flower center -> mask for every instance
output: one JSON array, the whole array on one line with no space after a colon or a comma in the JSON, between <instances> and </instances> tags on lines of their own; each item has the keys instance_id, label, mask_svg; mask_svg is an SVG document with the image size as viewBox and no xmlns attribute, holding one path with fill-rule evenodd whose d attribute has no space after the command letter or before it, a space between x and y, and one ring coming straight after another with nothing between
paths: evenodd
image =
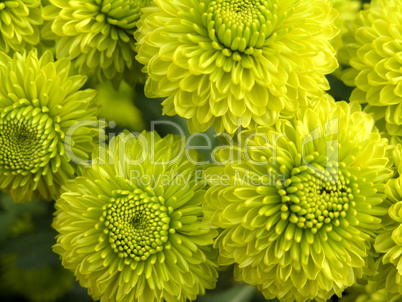
<instances>
[{"instance_id":1,"label":"flower center","mask_svg":"<svg viewBox=\"0 0 402 302\"><path fill-rule=\"evenodd\" d=\"M274 19L271 10L275 8L271 1L257 0L216 0L210 2L207 10L203 15L204 24L207 28L210 36L216 41L217 40L226 47L234 51L244 52L248 48L253 47L258 48L262 47L267 37L271 34L273 26L272 22Z\"/></svg>"},{"instance_id":2,"label":"flower center","mask_svg":"<svg viewBox=\"0 0 402 302\"><path fill-rule=\"evenodd\" d=\"M341 217L345 217L350 205L354 198L350 186L350 179L344 175L349 175L348 171L342 171L345 165L334 162L330 162L325 169L319 166L308 166L304 165L299 167L293 168L290 179L286 180L285 185L282 190L279 190L283 204L281 209L282 213L281 215L282 219L295 223L299 228L310 229L314 233L324 225L332 222L332 221Z\"/></svg>"},{"instance_id":3,"label":"flower center","mask_svg":"<svg viewBox=\"0 0 402 302\"><path fill-rule=\"evenodd\" d=\"M101 219L104 223L106 227L106 231L109 235L109 241L113 250L122 258L131 258L136 261L145 260L151 255L163 250L164 243L167 242L168 238L170 219L168 215L168 209L163 205L164 201L163 197L150 196L147 192L137 189L133 192L125 191L114 191L115 197L111 198L109 203L103 207L103 215Z\"/></svg>"},{"instance_id":4,"label":"flower center","mask_svg":"<svg viewBox=\"0 0 402 302\"><path fill-rule=\"evenodd\" d=\"M5 169L11 170L15 173L20 173L28 171L35 173L49 162L50 158L54 157L53 147L55 138L52 119L46 113L42 113L40 108L35 108L32 106L17 108L10 106L2 110L0 117L0 166Z\"/></svg>"}]
</instances>

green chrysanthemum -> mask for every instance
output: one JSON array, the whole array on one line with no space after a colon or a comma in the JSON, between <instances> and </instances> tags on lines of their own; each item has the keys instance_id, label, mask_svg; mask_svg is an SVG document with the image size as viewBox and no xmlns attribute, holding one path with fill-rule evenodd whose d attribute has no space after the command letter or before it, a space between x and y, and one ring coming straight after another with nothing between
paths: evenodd
<instances>
[{"instance_id":1,"label":"green chrysanthemum","mask_svg":"<svg viewBox=\"0 0 402 302\"><path fill-rule=\"evenodd\" d=\"M201 206L204 200L205 183L196 179L195 162L198 156L195 150L187 151L188 159L183 155L181 146L185 142L178 137L170 135L162 139L157 134L144 132L137 138L125 133L112 140L108 151L100 147L99 154L104 154L104 158L96 158L91 166L84 169L83 176L67 182L65 190L56 204L57 210L53 226L59 233L54 251L62 256L62 262L65 267L74 271L82 286L89 288L89 292L92 297L104 301L136 301L140 302L193 300L207 289L214 288L217 278L216 264L211 259L216 256L212 248L213 238L218 234L203 222L203 214Z\"/></svg>"},{"instance_id":2,"label":"green chrysanthemum","mask_svg":"<svg viewBox=\"0 0 402 302\"><path fill-rule=\"evenodd\" d=\"M164 113L168 115L179 115L188 119L190 132L206 131L213 124L216 131L234 133L239 126L248 127L256 124L271 125L277 120L280 112L294 112L300 105L307 105L307 96L311 95L318 96L329 87L324 75L333 71L337 66L334 51L329 42L337 32L333 24L336 14L327 0L290 1L286 0L219 0L215 1L205 0L171 1L157 0L154 7L145 8L135 35L138 42L138 61L145 65L144 71L149 75L145 89L148 97L168 97L164 102Z\"/></svg>"},{"instance_id":3,"label":"green chrysanthemum","mask_svg":"<svg viewBox=\"0 0 402 302\"><path fill-rule=\"evenodd\" d=\"M347 31L347 26L357 15L362 5L361 0L332 0L333 6L339 13L338 17L335 19L334 24L340 29L340 33L331 41L331 43L337 52L343 44L342 41L342 37ZM340 79L341 77L343 67L342 65L332 73L335 76Z\"/></svg>"},{"instance_id":4,"label":"green chrysanthemum","mask_svg":"<svg viewBox=\"0 0 402 302\"><path fill-rule=\"evenodd\" d=\"M395 177L388 181L386 188L386 194L390 203L387 217L383 219L384 231L376 238L375 247L378 252L383 253L379 269L379 273L375 279L379 285L377 286L381 288L385 287L389 292L402 294L402 209L402 178L401 174L402 168L402 144L395 147L392 155L397 172Z\"/></svg>"},{"instance_id":5,"label":"green chrysanthemum","mask_svg":"<svg viewBox=\"0 0 402 302\"><path fill-rule=\"evenodd\" d=\"M368 112L373 112L380 125L385 123L387 132L391 135L402 136L402 71L401 67L402 61L402 22L402 0L373 0L370 5L366 4L365 8L351 24L343 38L344 45L339 51L339 58L341 62L351 66L343 72L342 79L346 84L355 88L352 93L351 100L369 104L364 109Z\"/></svg>"},{"instance_id":6,"label":"green chrysanthemum","mask_svg":"<svg viewBox=\"0 0 402 302\"><path fill-rule=\"evenodd\" d=\"M46 52L40 59L34 50L27 54L15 54L12 59L0 51L0 189L11 195L16 202L31 201L33 196L39 199L49 200L58 198L60 188L66 179L73 178L77 168L70 158L87 160L94 148L94 140L99 134L99 126L96 116L100 108L94 104L95 90L79 90L85 82L86 76L69 76L70 66L70 61L66 59L55 62L50 52Z\"/></svg>"},{"instance_id":7,"label":"green chrysanthemum","mask_svg":"<svg viewBox=\"0 0 402 302\"><path fill-rule=\"evenodd\" d=\"M136 97L135 92L128 84L124 83L121 84L118 91L115 90L110 83L104 83L97 86L96 89L98 94L97 98L102 107L102 110L99 115L100 117L105 118L106 121L111 122L110 127L115 123L119 126L127 128L130 130L139 132L145 129L145 123L143 119L143 114L135 105L133 101Z\"/></svg>"},{"instance_id":8,"label":"green chrysanthemum","mask_svg":"<svg viewBox=\"0 0 402 302\"><path fill-rule=\"evenodd\" d=\"M152 0L80 0L76 1L60 0L50 0L51 4L44 8L44 19L52 22L44 31L44 36L50 36L49 30L58 36L56 48L57 58L71 58L80 73L94 75L97 82L103 82L107 80L112 80L117 84L122 78L131 83L135 82L142 78L140 65L135 60L135 42L133 34L141 14L141 9L149 4Z\"/></svg>"},{"instance_id":9,"label":"green chrysanthemum","mask_svg":"<svg viewBox=\"0 0 402 302\"><path fill-rule=\"evenodd\" d=\"M235 278L257 286L268 299L276 297L283 301L305 301L309 299L324 301L334 293L339 296L346 287L351 286L373 260L369 256L374 234L381 226L381 221L377 216L385 211L378 207L385 197L383 193L385 184L390 175L385 154L387 143L378 133L373 132L373 118L360 111L360 106L355 103L350 105L344 102L337 103L323 99L310 108L299 109L295 118L288 121L280 118L275 128L263 127L240 133L238 145L219 148L214 154L218 165L205 171L205 177L211 188L207 191L204 211L206 216L211 218L212 223L223 230L215 243L220 252L219 261L221 265L235 264Z\"/></svg>"},{"instance_id":10,"label":"green chrysanthemum","mask_svg":"<svg viewBox=\"0 0 402 302\"><path fill-rule=\"evenodd\" d=\"M358 12L360 9L362 4L360 0L332 0L333 6L338 12L339 14L335 21L335 25L340 29L340 33L332 40L332 44L337 51L342 45L342 35L346 33L347 29L346 25L350 22L356 17Z\"/></svg>"},{"instance_id":11,"label":"green chrysanthemum","mask_svg":"<svg viewBox=\"0 0 402 302\"><path fill-rule=\"evenodd\" d=\"M41 0L11 0L7 1L0 1L0 50L7 53L12 52L18 52L28 48L33 45L37 45L40 40L40 33L39 26L43 23L43 19L41 15Z\"/></svg>"},{"instance_id":12,"label":"green chrysanthemum","mask_svg":"<svg viewBox=\"0 0 402 302\"><path fill-rule=\"evenodd\" d=\"M369 283L364 285L362 284L356 284L346 290L344 296L338 301L343 302L399 302L401 297L388 293L386 289L376 290L374 282L367 282Z\"/></svg>"},{"instance_id":13,"label":"green chrysanthemum","mask_svg":"<svg viewBox=\"0 0 402 302\"><path fill-rule=\"evenodd\" d=\"M53 302L58 301L74 286L74 277L72 273L65 269L60 265L50 266L46 266L38 268L30 268L30 269L18 267L17 263L18 259L18 255L11 254L13 255L3 255L0 259L0 275L1 287L5 292L21 295L33 302Z\"/></svg>"}]
</instances>

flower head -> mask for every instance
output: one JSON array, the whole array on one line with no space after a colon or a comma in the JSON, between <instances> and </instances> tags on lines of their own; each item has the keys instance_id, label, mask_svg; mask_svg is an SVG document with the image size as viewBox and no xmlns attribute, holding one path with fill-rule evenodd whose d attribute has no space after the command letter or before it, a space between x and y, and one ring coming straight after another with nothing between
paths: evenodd
<instances>
[{"instance_id":1,"label":"flower head","mask_svg":"<svg viewBox=\"0 0 402 302\"><path fill-rule=\"evenodd\" d=\"M402 107L402 78L401 61L402 45L400 41L402 34L401 18L402 8L402 0L372 0L370 5L366 4L364 8L348 27L348 31L343 38L344 45L339 51L339 60L350 67L343 72L342 79L346 84L355 88L352 93L351 100L367 104L365 111L374 113L375 117L391 136L395 135L402 136L402 119L401 115Z\"/></svg>"},{"instance_id":2,"label":"flower head","mask_svg":"<svg viewBox=\"0 0 402 302\"><path fill-rule=\"evenodd\" d=\"M39 43L40 39L40 33L39 26L43 23L43 19L41 15L41 0L12 0L8 1L0 1L0 50L6 53L13 52L19 52Z\"/></svg>"},{"instance_id":3,"label":"flower head","mask_svg":"<svg viewBox=\"0 0 402 302\"><path fill-rule=\"evenodd\" d=\"M402 145L397 145L393 151L392 156L394 161L394 165L396 169L396 176L388 181L386 188L388 214L383 219L383 224L384 228L381 233L377 236L375 243L375 248L381 255L379 267L379 274L375 278L379 288L385 288L390 292L402 295L402 272L400 268L402 264L402 183L402 177L401 173L402 169Z\"/></svg>"},{"instance_id":4,"label":"flower head","mask_svg":"<svg viewBox=\"0 0 402 302\"><path fill-rule=\"evenodd\" d=\"M255 130L244 131L239 135L237 144L217 149L214 155L219 165L205 170L205 177L210 186L207 193L204 208L205 215L211 218L213 225L223 229L215 244L220 250L219 262L222 266L235 263L235 278L257 286L268 299L276 297L283 301L305 301L310 299L325 301L335 293L339 296L345 288L352 285L372 261L369 255L374 234L381 226L381 221L377 216L384 212L378 205L383 202L385 182L390 177L390 170L386 168L388 160L385 156L387 142L372 130L374 122L370 116L360 111L360 105L319 99L311 108L303 108L298 111L296 117L290 120L280 119L275 127L260 127Z\"/></svg>"},{"instance_id":5,"label":"flower head","mask_svg":"<svg viewBox=\"0 0 402 302\"><path fill-rule=\"evenodd\" d=\"M34 197L41 199L49 200L58 198L60 188L66 179L75 177L77 166L71 160L72 156L84 160L88 159L94 147L94 141L100 132L96 116L100 108L94 104L95 90L79 90L85 82L86 76L69 76L70 66L70 61L66 59L55 62L50 52L46 52L42 57L38 57L35 51L16 55L12 58L0 52L0 189L11 195L16 202L30 201Z\"/></svg>"},{"instance_id":6,"label":"flower head","mask_svg":"<svg viewBox=\"0 0 402 302\"><path fill-rule=\"evenodd\" d=\"M340 29L340 33L332 40L332 44L337 51L342 45L342 35L346 33L347 29L346 25L353 20L356 16L362 5L361 0L331 0L333 4L333 8L337 10L339 14L335 21L335 25Z\"/></svg>"},{"instance_id":7,"label":"flower head","mask_svg":"<svg viewBox=\"0 0 402 302\"><path fill-rule=\"evenodd\" d=\"M401 300L401 296L392 294L388 292L385 288L378 290L376 288L375 283L370 281L366 284L356 284L346 290L343 296L339 301L342 302L396 302Z\"/></svg>"},{"instance_id":8,"label":"flower head","mask_svg":"<svg viewBox=\"0 0 402 302\"><path fill-rule=\"evenodd\" d=\"M138 42L138 53L137 58L149 76L144 90L149 97L167 97L163 104L165 114L172 115L177 114L186 118L191 132L204 131L213 125L216 131L234 133L239 126L248 127L256 124L271 125L277 120L280 112L293 112L301 105L307 105L307 95L319 96L329 86L324 75L333 71L338 66L330 42L337 32L332 22L337 14L331 8L329 1L323 0L298 1L278 0L269 1L263 0L219 0L215 1L205 0L174 1L156 0L154 7L145 8L135 35Z\"/></svg>"},{"instance_id":9,"label":"flower head","mask_svg":"<svg viewBox=\"0 0 402 302\"><path fill-rule=\"evenodd\" d=\"M133 100L136 96L131 86L123 82L120 86L118 92L114 89L111 83L104 83L96 86L97 94L97 101L101 104L102 110L99 115L100 117L104 118L109 122L110 128L115 122L118 126L127 128L133 131L140 131L145 129L145 123L143 119L143 113L134 105Z\"/></svg>"},{"instance_id":10,"label":"flower head","mask_svg":"<svg viewBox=\"0 0 402 302\"><path fill-rule=\"evenodd\" d=\"M331 43L336 51L340 49L343 44L342 41L342 37L347 31L347 25L357 16L358 12L361 8L362 4L360 0L332 0L333 8L337 10L339 14L333 23L341 30L338 35L332 39ZM341 78L342 70L345 66L340 65L339 68L334 71L332 75L340 79Z\"/></svg>"},{"instance_id":11,"label":"flower head","mask_svg":"<svg viewBox=\"0 0 402 302\"><path fill-rule=\"evenodd\" d=\"M198 294L203 294L206 289L214 288L217 278L216 265L212 260L214 256L212 245L216 232L203 222L202 204L205 192L205 183L196 179L195 162L199 156L192 149L187 158L182 153L183 139L170 135L162 139L154 133L143 133L137 138L125 132L111 141L109 149L99 148L99 155L104 154L103 158L96 158L91 166L84 167L83 176L67 182L64 192L56 203L56 212L53 226L59 233L54 251L61 255L63 265L75 273L82 286L89 288L89 292L92 297L104 301L137 301L141 302L194 300Z\"/></svg>"},{"instance_id":12,"label":"flower head","mask_svg":"<svg viewBox=\"0 0 402 302\"><path fill-rule=\"evenodd\" d=\"M141 67L135 60L135 42L133 34L136 29L137 21L140 17L142 8L150 4L151 0L86 0L72 1L64 0L60 1L50 0L51 4L44 8L44 19L52 22L44 31L44 35L50 36L49 30L57 35L56 53L58 58L70 58L80 73L94 75L96 81L101 82L108 80L119 82L123 77L126 81L134 82L142 78L140 71Z\"/></svg>"}]
</instances>

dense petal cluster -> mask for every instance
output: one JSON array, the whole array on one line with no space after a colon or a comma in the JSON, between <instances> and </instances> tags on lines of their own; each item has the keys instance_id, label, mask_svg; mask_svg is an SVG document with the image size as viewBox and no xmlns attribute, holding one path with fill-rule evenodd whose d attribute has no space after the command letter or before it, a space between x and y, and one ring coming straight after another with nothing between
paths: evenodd
<instances>
[{"instance_id":1,"label":"dense petal cluster","mask_svg":"<svg viewBox=\"0 0 402 302\"><path fill-rule=\"evenodd\" d=\"M80 73L95 75L95 81L103 82L109 79L119 82L123 78L129 82L137 82L141 77L141 66L135 60L135 41L133 36L137 22L141 15L141 9L149 4L152 0L81 0L77 1L59 0L50 0L50 5L45 6L43 11L44 19L52 22L44 31L44 36L51 36L50 31L57 35L56 52L58 58L68 58L72 60Z\"/></svg>"},{"instance_id":2,"label":"dense petal cluster","mask_svg":"<svg viewBox=\"0 0 402 302\"><path fill-rule=\"evenodd\" d=\"M11 195L15 202L21 202L30 201L34 197L47 200L57 199L61 185L68 179L75 177L77 168L76 162L88 159L94 147L95 139L99 136L101 124L97 123L97 115L100 109L94 104L95 90L78 90L85 84L86 76L70 76L70 61L65 59L55 62L51 52L46 52L42 57L38 57L35 51L22 54L16 53L12 58L0 52L0 189Z\"/></svg>"},{"instance_id":3,"label":"dense petal cluster","mask_svg":"<svg viewBox=\"0 0 402 302\"><path fill-rule=\"evenodd\" d=\"M338 51L340 62L351 66L343 72L342 78L345 84L356 88L352 91L351 100L367 104L365 111L374 113L375 117L390 135L402 136L402 71L401 67L402 61L402 46L401 42L402 36L402 0L373 0L370 5L366 5L364 10L359 13L357 17L348 27L348 31L343 38L344 46Z\"/></svg>"},{"instance_id":4,"label":"dense petal cluster","mask_svg":"<svg viewBox=\"0 0 402 302\"><path fill-rule=\"evenodd\" d=\"M204 209L206 216L211 218L212 223L223 230L215 242L220 252L218 260L221 265L235 264L235 278L257 286L268 299L276 297L283 301L305 301L311 299L324 302L335 293L339 296L346 287L351 286L371 262L370 251L375 233L382 225L378 216L386 212L379 207L385 197L384 188L391 172L386 166L388 160L385 156L387 141L373 131L374 121L371 116L362 112L358 103L350 104L323 99L313 103L311 108L300 109L292 120L280 119L275 127L262 127L240 133L237 143L233 146L221 147L213 153L218 165L205 170L205 178L211 187L207 191Z\"/></svg>"},{"instance_id":5,"label":"dense petal cluster","mask_svg":"<svg viewBox=\"0 0 402 302\"><path fill-rule=\"evenodd\" d=\"M213 261L216 256L211 244L218 233L203 222L202 205L205 193L205 183L196 179L195 161L199 160L195 150L186 151L187 157L182 152L185 141L178 137L169 135L162 139L155 133L143 133L137 138L125 132L112 140L107 151L100 147L98 156L91 165L84 168L83 176L67 182L65 187L66 191L56 203L56 212L53 226L59 233L54 251L62 256L62 264L75 273L82 286L89 288L89 293L95 300L110 301L136 301L141 302L164 301L171 302L193 300L200 294L204 294L206 289L214 288L217 278L217 266Z\"/></svg>"},{"instance_id":6,"label":"dense petal cluster","mask_svg":"<svg viewBox=\"0 0 402 302\"><path fill-rule=\"evenodd\" d=\"M338 33L333 23L337 13L331 7L330 2L325 0L292 1L286 0L202 0L174 1L155 0L155 6L144 9L144 13L139 22L135 36L138 42L138 61L145 65L144 71L149 75L145 88L146 95L150 97L168 97L163 103L165 115L179 115L187 119L190 132L206 131L213 124L217 133L225 132L234 133L239 126L248 127L256 124L271 125L277 120L280 112L293 113L299 106L307 104L307 96L318 96L329 87L324 75L334 71L337 65L333 49L329 42Z\"/></svg>"},{"instance_id":7,"label":"dense petal cluster","mask_svg":"<svg viewBox=\"0 0 402 302\"><path fill-rule=\"evenodd\" d=\"M18 52L24 49L26 49L33 45L37 45L40 41L40 33L39 26L44 23L41 14L41 0L10 0L8 1L0 1L0 50L7 53L12 52Z\"/></svg>"}]
</instances>

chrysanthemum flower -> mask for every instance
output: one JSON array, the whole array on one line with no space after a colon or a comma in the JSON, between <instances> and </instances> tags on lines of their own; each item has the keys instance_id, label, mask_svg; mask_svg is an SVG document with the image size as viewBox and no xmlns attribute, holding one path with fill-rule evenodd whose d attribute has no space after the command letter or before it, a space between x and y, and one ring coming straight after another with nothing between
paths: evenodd
<instances>
[{"instance_id":1,"label":"chrysanthemum flower","mask_svg":"<svg viewBox=\"0 0 402 302\"><path fill-rule=\"evenodd\" d=\"M61 0L50 0L51 4L44 7L43 14L45 20L51 21L51 25L44 30L44 36L50 36L49 29L58 36L56 47L57 58L70 58L80 73L94 75L97 82L103 82L109 79L117 83L124 77L125 81L134 82L142 78L140 65L135 60L135 41L133 36L137 22L141 14L141 9L149 4L152 0L81 0L75 1Z\"/></svg>"},{"instance_id":2,"label":"chrysanthemum flower","mask_svg":"<svg viewBox=\"0 0 402 302\"><path fill-rule=\"evenodd\" d=\"M10 0L8 1L0 1L0 50L7 53L12 52L18 52L28 48L39 43L40 39L40 33L39 26L43 23L43 19L41 15L41 0Z\"/></svg>"},{"instance_id":3,"label":"chrysanthemum flower","mask_svg":"<svg viewBox=\"0 0 402 302\"><path fill-rule=\"evenodd\" d=\"M347 31L347 24L351 22L357 15L362 5L361 0L332 0L333 6L339 13L337 17L334 22L334 23L340 30L339 34L334 38L332 39L331 43L336 51L340 49L343 44L342 41L342 37ZM341 77L343 67L342 65L331 74L340 79Z\"/></svg>"},{"instance_id":4,"label":"chrysanthemum flower","mask_svg":"<svg viewBox=\"0 0 402 302\"><path fill-rule=\"evenodd\" d=\"M396 302L401 301L401 296L390 294L386 289L376 290L375 283L369 281L366 285L360 284L356 284L346 290L343 296L339 301L342 302Z\"/></svg>"},{"instance_id":5,"label":"chrysanthemum flower","mask_svg":"<svg viewBox=\"0 0 402 302\"><path fill-rule=\"evenodd\" d=\"M301 105L307 105L307 95L319 96L329 86L324 75L333 71L338 65L329 41L336 35L337 31L333 23L337 13L331 9L330 1L322 0L298 1L278 0L274 1L256 0L219 0L215 1L203 0L178 1L155 0L155 6L144 9L135 36L138 42L138 52L137 59L145 66L144 70L149 76L146 83L145 92L148 97L167 97L163 104L165 114L172 115L177 114L188 119L188 125L191 132L205 131L213 124L216 131L234 133L239 126L248 127L256 124L271 125L277 120L280 112L293 112Z\"/></svg>"},{"instance_id":6,"label":"chrysanthemum flower","mask_svg":"<svg viewBox=\"0 0 402 302\"><path fill-rule=\"evenodd\" d=\"M337 10L339 14L335 21L335 25L340 29L340 33L332 40L332 44L337 51L342 45L342 35L346 33L347 29L346 24L352 21L357 15L360 9L362 4L360 0L332 0L333 8Z\"/></svg>"},{"instance_id":7,"label":"chrysanthemum flower","mask_svg":"<svg viewBox=\"0 0 402 302\"><path fill-rule=\"evenodd\" d=\"M382 253L381 262L378 270L379 274L375 278L379 288L385 287L389 292L402 294L402 270L401 272L402 261L402 177L401 170L402 172L402 145L398 145L394 150L392 156L394 160L394 164L396 169L396 176L388 181L385 191L389 202L388 211L388 215L383 221L384 230L377 236L375 243L375 247L378 252Z\"/></svg>"},{"instance_id":8,"label":"chrysanthemum flower","mask_svg":"<svg viewBox=\"0 0 402 302\"><path fill-rule=\"evenodd\" d=\"M83 176L67 182L64 192L56 203L56 212L53 226L59 233L54 251L61 255L63 265L75 273L82 286L89 288L89 293L95 300L108 301L136 301L141 302L164 301L171 302L193 300L207 289L214 288L217 278L216 264L212 260L216 256L212 248L213 238L218 234L203 222L202 205L205 193L204 182L196 179L195 162L198 156L195 150L187 150L184 155L182 147L185 142L178 137L171 135L161 138L155 133L143 133L137 138L125 132L112 140L107 151L101 147L97 153L104 156L95 159L91 166L84 167Z\"/></svg>"},{"instance_id":9,"label":"chrysanthemum flower","mask_svg":"<svg viewBox=\"0 0 402 302\"><path fill-rule=\"evenodd\" d=\"M213 225L223 229L215 244L220 250L219 262L222 266L235 263L235 278L257 286L267 299L276 297L283 301L305 301L309 299L324 301L335 293L339 296L346 287L351 286L373 260L369 256L374 234L381 226L381 221L377 216L386 212L379 207L385 197L384 188L391 171L385 167L388 161L384 154L388 143L373 131L374 122L371 116L362 112L358 104L337 103L324 99L313 103L313 107L300 109L292 120L280 119L275 127L260 127L255 130L243 131L239 136L237 145L218 148L214 154L218 165L205 170L205 177L211 188L207 191L204 211L206 216L211 218Z\"/></svg>"},{"instance_id":10,"label":"chrysanthemum flower","mask_svg":"<svg viewBox=\"0 0 402 302\"><path fill-rule=\"evenodd\" d=\"M85 82L86 76L69 76L70 68L70 61L66 59L55 62L50 52L46 52L40 59L34 50L26 54L16 53L12 59L0 51L0 189L11 195L16 203L32 200L32 197L49 200L58 198L61 185L68 179L74 177L77 167L71 160L87 160L94 148L94 141L100 131L96 116L100 108L94 104L95 90L79 90Z\"/></svg>"},{"instance_id":11,"label":"chrysanthemum flower","mask_svg":"<svg viewBox=\"0 0 402 302\"><path fill-rule=\"evenodd\" d=\"M365 111L374 113L380 125L386 123L386 130L391 135L402 136L402 78L401 61L402 45L400 41L402 36L402 0L373 0L370 5L366 4L365 8L351 24L348 28L348 33L343 36L344 45L339 51L339 58L341 62L351 67L344 71L342 78L345 84L356 88L352 91L351 100L367 104Z\"/></svg>"},{"instance_id":12,"label":"chrysanthemum flower","mask_svg":"<svg viewBox=\"0 0 402 302\"><path fill-rule=\"evenodd\" d=\"M145 129L145 124L141 110L136 107L133 101L136 97L135 92L130 85L123 82L120 86L118 92L114 89L111 83L103 83L96 86L97 93L97 101L101 104L102 110L99 115L101 117L107 121L115 122L118 126L127 128L133 131L141 131ZM110 127L114 124L109 124Z\"/></svg>"}]
</instances>

